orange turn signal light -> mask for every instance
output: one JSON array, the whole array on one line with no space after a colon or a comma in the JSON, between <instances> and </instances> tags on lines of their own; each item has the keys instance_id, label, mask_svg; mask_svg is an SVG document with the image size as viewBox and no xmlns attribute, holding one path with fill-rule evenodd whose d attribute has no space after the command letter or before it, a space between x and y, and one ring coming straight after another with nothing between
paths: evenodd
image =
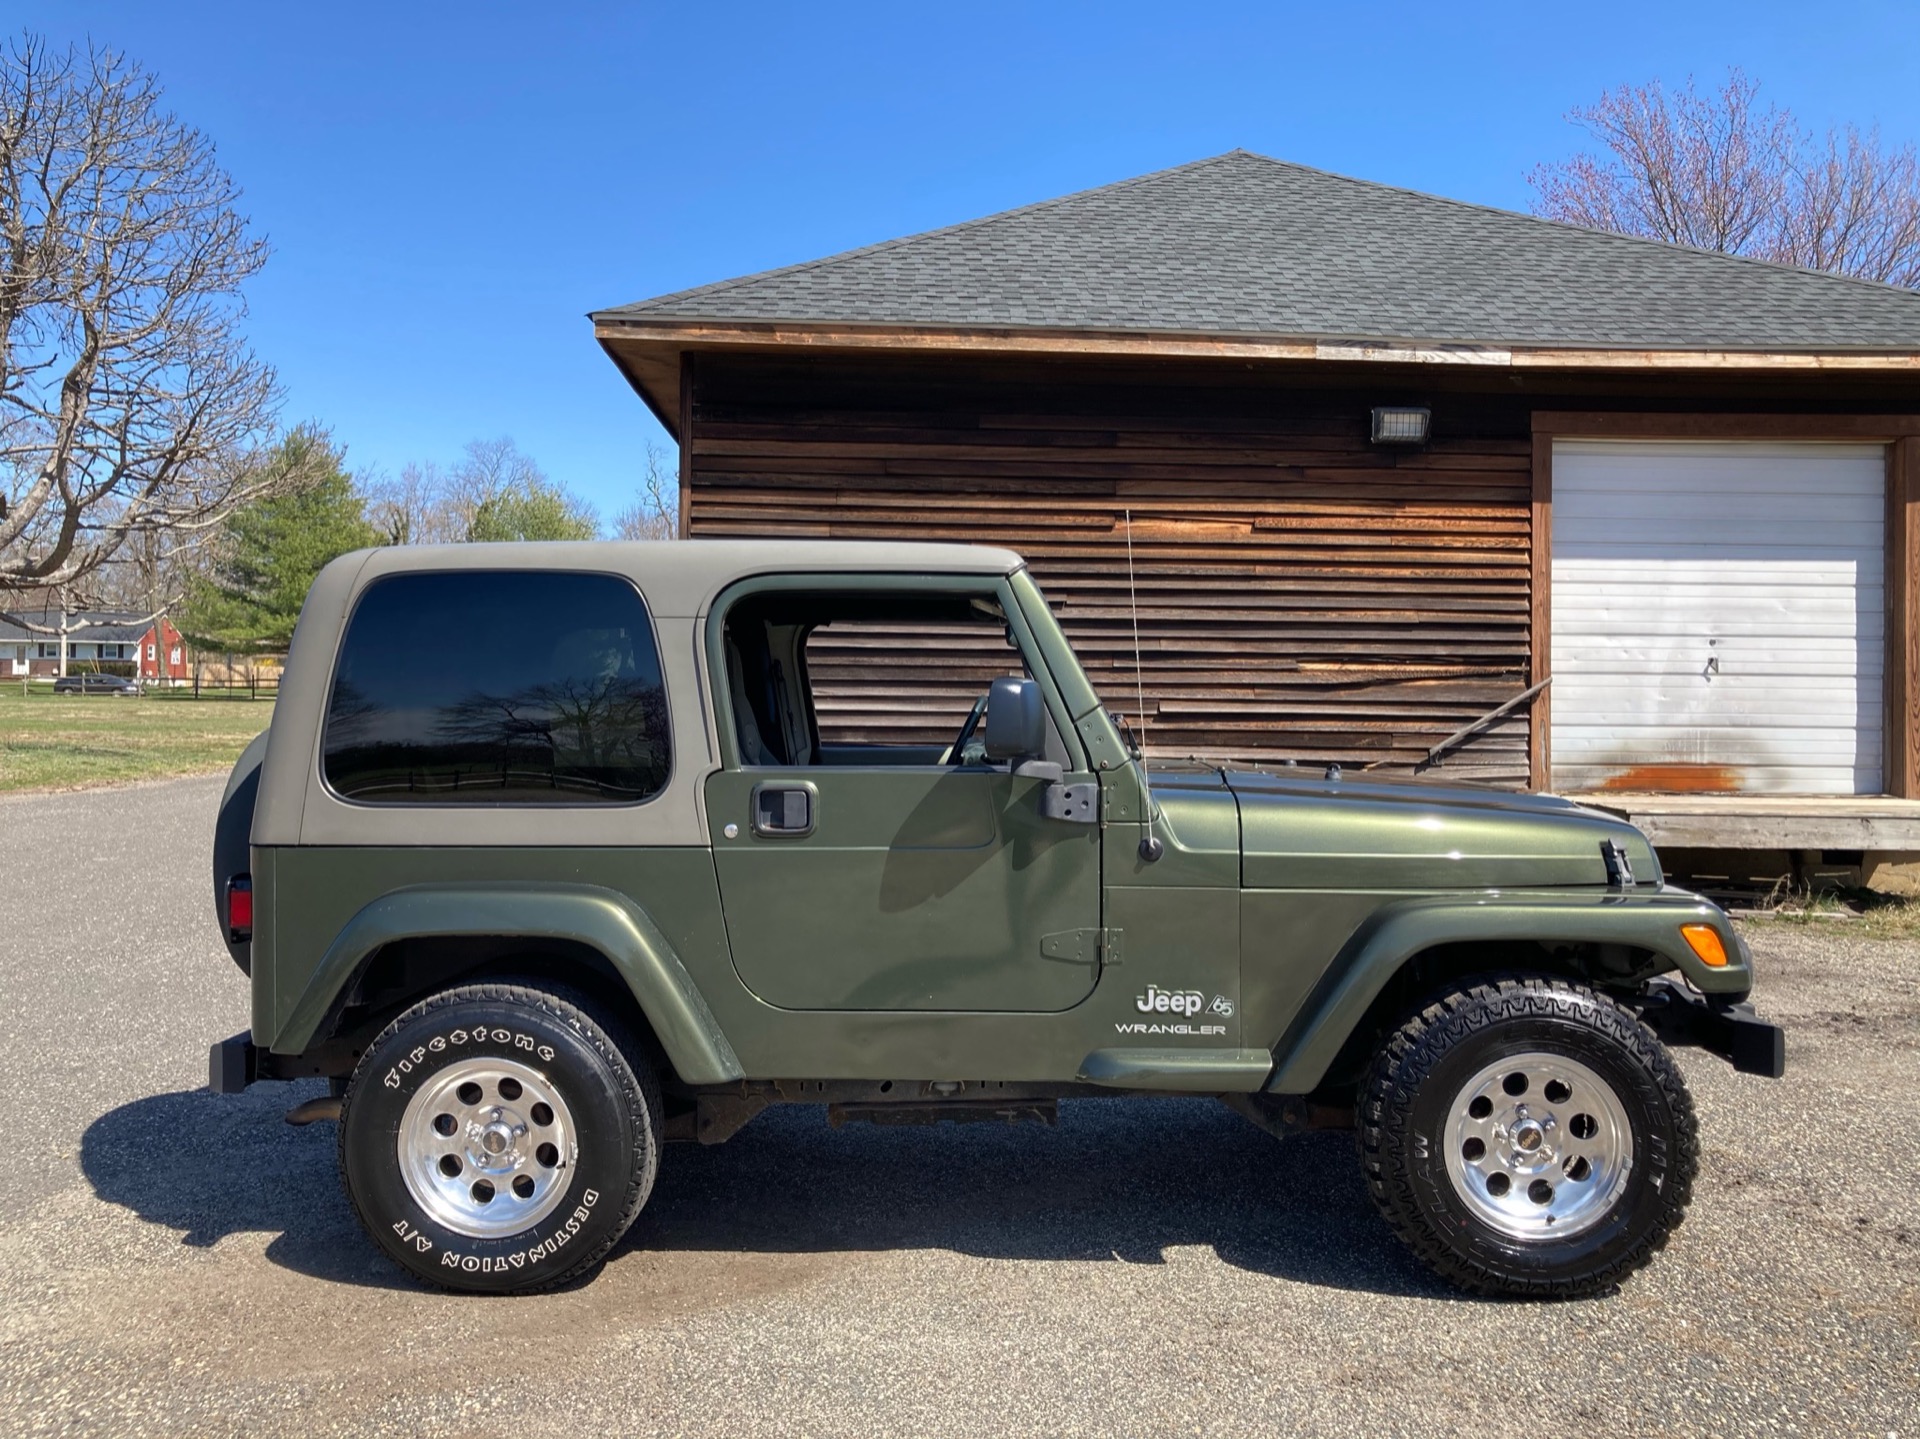
<instances>
[{"instance_id":1,"label":"orange turn signal light","mask_svg":"<svg viewBox=\"0 0 1920 1439\"><path fill-rule=\"evenodd\" d=\"M1680 932L1690 948L1703 963L1710 967L1719 968L1728 965L1728 957L1723 940L1716 929L1706 924L1688 924L1680 927Z\"/></svg>"}]
</instances>

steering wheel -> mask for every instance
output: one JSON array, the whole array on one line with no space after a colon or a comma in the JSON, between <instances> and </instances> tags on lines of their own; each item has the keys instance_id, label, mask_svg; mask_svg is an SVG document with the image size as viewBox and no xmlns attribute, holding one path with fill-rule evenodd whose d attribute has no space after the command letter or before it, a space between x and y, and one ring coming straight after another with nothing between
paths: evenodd
<instances>
[{"instance_id":1,"label":"steering wheel","mask_svg":"<svg viewBox=\"0 0 1920 1439\"><path fill-rule=\"evenodd\" d=\"M988 695L982 695L977 699L954 741L947 749L940 759L941 764L965 763L965 750L976 731L988 704Z\"/></svg>"}]
</instances>

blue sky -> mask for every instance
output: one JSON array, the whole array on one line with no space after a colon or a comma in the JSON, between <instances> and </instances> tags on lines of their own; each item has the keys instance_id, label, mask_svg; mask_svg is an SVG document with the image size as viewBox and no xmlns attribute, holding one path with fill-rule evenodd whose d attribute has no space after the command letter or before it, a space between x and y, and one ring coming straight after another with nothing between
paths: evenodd
<instances>
[{"instance_id":1,"label":"blue sky","mask_svg":"<svg viewBox=\"0 0 1920 1439\"><path fill-rule=\"evenodd\" d=\"M1580 145L1564 113L1622 81L1717 77L1737 63L1811 125L1878 121L1889 139L1920 139L1920 13L1910 4L1446 4L730 5L173 4L64 2L26 5L21 23L58 41L92 39L127 51L158 73L177 112L215 138L275 256L252 290L250 333L287 388L287 418L329 424L359 469L454 458L467 439L510 434L551 473L610 512L630 501L640 452L662 433L592 340L585 311L966 219L1240 147L1333 170L1485 203L1525 209L1527 169Z\"/></svg>"}]
</instances>

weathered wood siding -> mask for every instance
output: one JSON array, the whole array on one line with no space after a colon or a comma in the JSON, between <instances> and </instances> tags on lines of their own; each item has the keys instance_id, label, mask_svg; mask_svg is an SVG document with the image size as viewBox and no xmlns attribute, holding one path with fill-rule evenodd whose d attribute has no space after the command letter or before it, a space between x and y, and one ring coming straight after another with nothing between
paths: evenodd
<instances>
[{"instance_id":1,"label":"weathered wood siding","mask_svg":"<svg viewBox=\"0 0 1920 1439\"><path fill-rule=\"evenodd\" d=\"M998 677L1022 673L1019 655L1009 647L1000 624L924 625L865 623L828 625L814 631L807 644L808 673L813 686L819 737L823 744L946 744L954 739L974 704Z\"/></svg>"},{"instance_id":2,"label":"weathered wood siding","mask_svg":"<svg viewBox=\"0 0 1920 1439\"><path fill-rule=\"evenodd\" d=\"M1365 438L1369 407L1394 397L1323 391L1074 383L944 374L932 380L816 378L802 367L699 369L692 393L688 522L691 535L946 540L1007 545L1026 554L1108 707L1134 717L1140 687L1150 752L1410 770L1434 744L1528 685L1530 440L1524 407L1480 399L1436 410L1435 441L1416 452L1373 447ZM848 732L944 741L955 696L977 694L1005 656L914 651L897 663L816 663L816 689ZM1447 760L1440 774L1525 786L1528 717L1522 712ZM1129 512L1143 665L1136 675L1128 574ZM926 714L925 734L900 719Z\"/></svg>"}]
</instances>

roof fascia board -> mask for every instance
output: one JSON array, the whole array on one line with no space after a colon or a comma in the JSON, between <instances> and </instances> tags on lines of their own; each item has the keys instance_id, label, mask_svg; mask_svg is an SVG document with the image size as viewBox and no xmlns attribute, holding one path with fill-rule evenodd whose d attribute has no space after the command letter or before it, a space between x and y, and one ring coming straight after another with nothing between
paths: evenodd
<instances>
[{"instance_id":1,"label":"roof fascia board","mask_svg":"<svg viewBox=\"0 0 1920 1439\"><path fill-rule=\"evenodd\" d=\"M1226 337L1138 336L1098 332L817 327L785 325L641 324L604 322L596 326L596 336L605 347L620 341L700 347L753 347L1030 353L1057 353L1315 359L1316 343Z\"/></svg>"},{"instance_id":2,"label":"roof fascia board","mask_svg":"<svg viewBox=\"0 0 1920 1439\"><path fill-rule=\"evenodd\" d=\"M1506 346L1410 341L1280 339L1231 335L1138 334L1071 330L974 330L898 327L603 320L596 322L596 336L611 353L619 342L698 348L779 348L1008 353L1094 354L1164 358L1217 358L1372 363L1470 365L1535 369L1648 369L1920 371L1920 352L1868 351L1763 351Z\"/></svg>"},{"instance_id":3,"label":"roof fascia board","mask_svg":"<svg viewBox=\"0 0 1920 1439\"><path fill-rule=\"evenodd\" d=\"M1515 349L1514 367L1584 369L1627 368L1644 369L1920 371L1920 352L1831 351L1794 351L1778 352L1657 349Z\"/></svg>"}]
</instances>

